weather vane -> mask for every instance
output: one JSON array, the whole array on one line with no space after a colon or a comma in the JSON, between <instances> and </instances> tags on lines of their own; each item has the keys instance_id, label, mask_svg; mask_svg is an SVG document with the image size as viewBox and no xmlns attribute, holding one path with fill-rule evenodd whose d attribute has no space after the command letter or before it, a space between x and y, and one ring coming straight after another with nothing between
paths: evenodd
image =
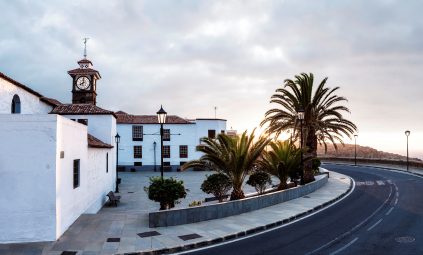
<instances>
[{"instance_id":1,"label":"weather vane","mask_svg":"<svg viewBox=\"0 0 423 255\"><path fill-rule=\"evenodd\" d=\"M89 38L83 38L84 44L84 58L86 58L87 54L87 42Z\"/></svg>"}]
</instances>

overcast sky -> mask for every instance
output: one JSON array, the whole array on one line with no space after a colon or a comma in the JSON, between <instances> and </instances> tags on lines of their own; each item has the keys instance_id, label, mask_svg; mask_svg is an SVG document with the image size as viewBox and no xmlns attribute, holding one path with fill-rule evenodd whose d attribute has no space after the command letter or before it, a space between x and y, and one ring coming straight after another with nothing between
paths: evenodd
<instances>
[{"instance_id":1,"label":"overcast sky","mask_svg":"<svg viewBox=\"0 0 423 255\"><path fill-rule=\"evenodd\" d=\"M109 110L121 110L136 114L155 114L161 103L168 113L190 118L203 117L214 117L214 107L217 106L217 117L227 119L228 126L241 131L258 126L265 113L271 106L268 102L275 90L282 85L284 80L302 72L313 72L317 81L327 76L329 87L340 86L339 94L348 98L348 106L352 113L346 116L359 126L359 144L371 146L381 150L405 154L405 129L411 130L410 143L411 155L423 158L423 21L421 17L422 1L186 1L120 1L1 1L0 71L45 95L67 103L71 101L71 80L66 71L76 68L83 54L82 38L88 37L88 57L103 77L98 83L98 105Z\"/></svg>"}]
</instances>

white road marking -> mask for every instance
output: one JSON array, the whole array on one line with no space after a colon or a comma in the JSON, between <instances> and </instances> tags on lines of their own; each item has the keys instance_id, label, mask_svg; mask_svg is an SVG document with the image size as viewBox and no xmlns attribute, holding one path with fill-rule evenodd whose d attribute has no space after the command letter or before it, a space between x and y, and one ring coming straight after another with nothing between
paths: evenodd
<instances>
[{"instance_id":1,"label":"white road marking","mask_svg":"<svg viewBox=\"0 0 423 255\"><path fill-rule=\"evenodd\" d=\"M344 250L350 246L358 240L358 237L357 237L350 242L344 246L337 250L331 253L330 254L330 255L334 255Z\"/></svg>"},{"instance_id":2,"label":"white road marking","mask_svg":"<svg viewBox=\"0 0 423 255\"><path fill-rule=\"evenodd\" d=\"M382 181L379 180L375 182L379 185L384 185L386 184Z\"/></svg>"},{"instance_id":3,"label":"white road marking","mask_svg":"<svg viewBox=\"0 0 423 255\"><path fill-rule=\"evenodd\" d=\"M374 184L374 182L370 181L366 181L366 183L365 181L366 185L370 186Z\"/></svg>"},{"instance_id":4,"label":"white road marking","mask_svg":"<svg viewBox=\"0 0 423 255\"><path fill-rule=\"evenodd\" d=\"M390 184L392 184L392 180L388 180L386 181Z\"/></svg>"},{"instance_id":5,"label":"white road marking","mask_svg":"<svg viewBox=\"0 0 423 255\"><path fill-rule=\"evenodd\" d=\"M296 220L290 222L277 227L272 228L242 237L236 238L234 240L226 241L221 242L216 244L203 247L195 249L193 249L181 252L174 254L186 254L197 251L206 250L210 248L216 247L224 245L253 237L259 235L282 228L295 223L304 219L311 217L316 214L321 212L337 204L345 199L354 192L356 184L353 178L349 177L350 181L352 182L352 186L351 190L340 199L325 207L319 210L305 216Z\"/></svg>"},{"instance_id":6,"label":"white road marking","mask_svg":"<svg viewBox=\"0 0 423 255\"><path fill-rule=\"evenodd\" d=\"M392 211L394 208L395 207L391 207L390 210L384 215L389 215Z\"/></svg>"},{"instance_id":7,"label":"white road marking","mask_svg":"<svg viewBox=\"0 0 423 255\"><path fill-rule=\"evenodd\" d=\"M356 182L356 186L361 186L367 184L364 182Z\"/></svg>"},{"instance_id":8,"label":"white road marking","mask_svg":"<svg viewBox=\"0 0 423 255\"><path fill-rule=\"evenodd\" d=\"M398 198L397 197L394 204L395 206L398 202Z\"/></svg>"},{"instance_id":9,"label":"white road marking","mask_svg":"<svg viewBox=\"0 0 423 255\"><path fill-rule=\"evenodd\" d=\"M378 221L370 227L366 230L369 231L370 231L380 223L383 219L381 219Z\"/></svg>"},{"instance_id":10,"label":"white road marking","mask_svg":"<svg viewBox=\"0 0 423 255\"><path fill-rule=\"evenodd\" d=\"M348 231L340 235L331 241L310 252L306 253L306 255L309 255L314 254L328 247L334 243L337 242L342 239L349 235L354 231L359 228L366 223L375 215L386 205L393 195L393 188L392 186L388 186L390 187L390 192L388 196L384 202L370 215L365 219L363 221L356 225Z\"/></svg>"}]
</instances>

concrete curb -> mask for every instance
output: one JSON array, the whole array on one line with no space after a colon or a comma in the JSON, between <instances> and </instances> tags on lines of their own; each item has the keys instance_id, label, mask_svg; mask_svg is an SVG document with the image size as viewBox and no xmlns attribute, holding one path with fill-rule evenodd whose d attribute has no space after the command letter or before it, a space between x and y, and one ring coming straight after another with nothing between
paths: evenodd
<instances>
[{"instance_id":1,"label":"concrete curb","mask_svg":"<svg viewBox=\"0 0 423 255\"><path fill-rule=\"evenodd\" d=\"M349 176L350 184L347 190L337 197L326 202L311 209L307 211L302 212L294 216L276 222L239 232L235 234L231 234L225 236L190 244L168 248L159 249L155 250L142 252L125 253L122 255L151 255L168 254L186 251L192 249L203 248L203 247L220 243L238 238L243 237L257 233L277 227L287 224L291 222L302 218L308 215L318 211L341 199L349 193L353 187L353 180Z\"/></svg>"},{"instance_id":2,"label":"concrete curb","mask_svg":"<svg viewBox=\"0 0 423 255\"><path fill-rule=\"evenodd\" d=\"M364 164L357 165L346 163L342 163L336 162L338 163L331 162L325 161L327 162L321 162L324 164L344 165L351 166L356 166L369 167L376 168L384 170L392 171L396 171L406 173L417 176L418 177L423 177L423 174L421 174L413 172L400 169L387 167L374 165L362 165Z\"/></svg>"}]
</instances>

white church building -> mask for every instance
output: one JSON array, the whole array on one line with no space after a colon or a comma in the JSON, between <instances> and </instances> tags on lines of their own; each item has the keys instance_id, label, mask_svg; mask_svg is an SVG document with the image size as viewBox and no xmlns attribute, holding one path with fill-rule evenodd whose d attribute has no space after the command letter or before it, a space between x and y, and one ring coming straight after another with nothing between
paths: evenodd
<instances>
[{"instance_id":1,"label":"white church building","mask_svg":"<svg viewBox=\"0 0 423 255\"><path fill-rule=\"evenodd\" d=\"M160 126L155 115L136 115L106 110L96 105L97 89L97 82L101 77L99 72L93 69L92 62L85 58L78 62L79 67L68 72L72 79L72 104L64 104L54 99L46 97L0 72L0 235L0 243L47 241L57 240L81 214L97 213L107 200L107 192L115 190L116 176L116 152L115 136L118 132L121 138L119 146L119 165L121 170L136 171L160 170ZM199 119L189 120L174 116L168 116L164 129L164 146L163 153L165 169L176 171L183 163L201 156L196 150L202 136L214 137L219 133L226 133L226 119Z\"/></svg>"}]
</instances>

